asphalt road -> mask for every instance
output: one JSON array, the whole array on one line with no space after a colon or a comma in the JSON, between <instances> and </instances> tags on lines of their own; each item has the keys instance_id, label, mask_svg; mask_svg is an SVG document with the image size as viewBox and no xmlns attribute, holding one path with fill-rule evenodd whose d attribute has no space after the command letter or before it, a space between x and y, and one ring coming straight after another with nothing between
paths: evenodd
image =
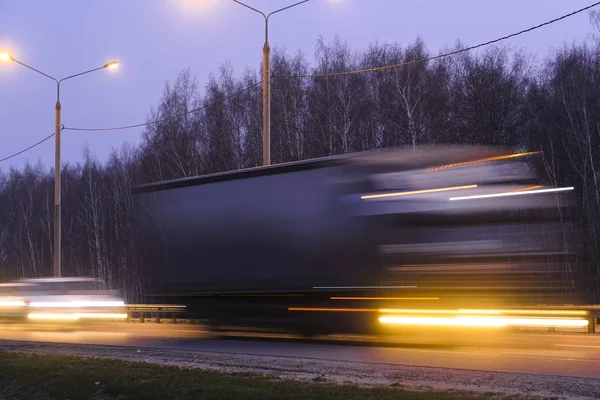
<instances>
[{"instance_id":1,"label":"asphalt road","mask_svg":"<svg viewBox=\"0 0 600 400\"><path fill-rule=\"evenodd\" d=\"M245 338L238 335L217 339L212 338L202 326L155 324L117 324L85 328L75 331L63 330L64 326L50 327L28 327L16 325L0 325L0 340L9 340L123 346L138 348L155 348L197 352L304 358L362 363L388 364L452 368L489 371L525 373L600 378L600 334L570 333L498 333L492 330L431 332L415 331L411 332L403 331L386 338L342 336L323 338L307 341L284 335L266 340L262 334L247 334Z\"/></svg>"}]
</instances>

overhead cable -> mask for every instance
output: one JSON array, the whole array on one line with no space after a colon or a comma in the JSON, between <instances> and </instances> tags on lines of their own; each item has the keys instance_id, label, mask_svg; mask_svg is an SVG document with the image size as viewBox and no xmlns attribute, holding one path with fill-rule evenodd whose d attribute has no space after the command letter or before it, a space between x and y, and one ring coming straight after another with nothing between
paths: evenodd
<instances>
[{"instance_id":1,"label":"overhead cable","mask_svg":"<svg viewBox=\"0 0 600 400\"><path fill-rule=\"evenodd\" d=\"M18 156L30 150L43 143L54 136L56 135L53 132L52 134L48 136L34 144L24 149L5 157L1 159L0 158L0 162L3 162Z\"/></svg>"},{"instance_id":2,"label":"overhead cable","mask_svg":"<svg viewBox=\"0 0 600 400\"><path fill-rule=\"evenodd\" d=\"M63 130L80 131L109 131L122 130L140 127L143 127L168 121L170 120L177 119L213 106L228 100L244 93L262 84L262 80L244 89L234 93L219 100L188 111L180 114L142 123L114 127L98 128L82 128L65 126Z\"/></svg>"},{"instance_id":3,"label":"overhead cable","mask_svg":"<svg viewBox=\"0 0 600 400\"><path fill-rule=\"evenodd\" d=\"M460 49L430 57L423 58L401 63L370 68L347 71L301 75L276 75L273 77L282 78L313 78L348 75L373 72L408 66L415 64L431 61L466 52L493 44L521 35L565 19L588 10L599 5L600 2L597 2L577 10L532 27L495 39L469 47Z\"/></svg>"}]
</instances>

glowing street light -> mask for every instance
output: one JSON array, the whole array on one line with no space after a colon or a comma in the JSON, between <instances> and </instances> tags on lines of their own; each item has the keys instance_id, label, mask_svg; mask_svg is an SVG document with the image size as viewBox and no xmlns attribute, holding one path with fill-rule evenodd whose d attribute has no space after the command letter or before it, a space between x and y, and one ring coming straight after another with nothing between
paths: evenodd
<instances>
[{"instance_id":1,"label":"glowing street light","mask_svg":"<svg viewBox=\"0 0 600 400\"><path fill-rule=\"evenodd\" d=\"M110 61L102 66L60 79L55 78L20 61L16 59L11 55L4 53L0 53L0 61L12 61L35 72L52 80L56 83L57 93L55 108L55 196L54 219L54 274L57 278L61 276L61 263L62 259L61 252L61 206L60 173L61 169L60 164L61 160L60 156L61 142L61 115L60 92L60 86L63 81L103 69L116 69L119 63L115 61Z\"/></svg>"}]
</instances>

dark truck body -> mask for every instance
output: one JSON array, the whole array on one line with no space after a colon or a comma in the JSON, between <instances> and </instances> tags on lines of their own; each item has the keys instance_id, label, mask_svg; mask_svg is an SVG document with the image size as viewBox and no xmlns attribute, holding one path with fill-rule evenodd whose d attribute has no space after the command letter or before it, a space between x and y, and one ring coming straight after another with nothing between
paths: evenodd
<instances>
[{"instance_id":1,"label":"dark truck body","mask_svg":"<svg viewBox=\"0 0 600 400\"><path fill-rule=\"evenodd\" d=\"M140 225L145 251L153 254L149 259L153 266L147 270L148 285L151 291L185 293L279 291L354 283L368 278L368 266L375 256L375 246L362 240L363 226L359 223L350 223L342 204L337 201L343 188L329 183L344 174L338 164L317 168L230 179L224 174L218 180L206 183L201 178L190 185L140 195L142 204L149 213L142 220L149 225Z\"/></svg>"},{"instance_id":2,"label":"dark truck body","mask_svg":"<svg viewBox=\"0 0 600 400\"><path fill-rule=\"evenodd\" d=\"M501 168L492 160L493 169L462 169L464 176L451 172L448 176L426 169L444 164L456 167L458 163L497 156L502 151L477 148L426 148L418 150L396 150L301 162L145 185L135 188L138 244L142 262L142 283L149 302L186 304L193 315L221 325L242 324L342 331L358 331L376 325L376 314L367 312L310 312L304 309L382 307L387 303L367 301L335 302L337 297L437 296L436 306L493 306L513 304L564 302L564 278L559 274L568 251L563 232L564 221L556 225L557 196L521 196L475 202L449 203L444 194L418 194L413 198L370 200L361 197L369 194L424 190L441 186L463 185L474 179L489 185L508 184L530 184L537 176L526 168L498 174L507 178L495 179L490 172ZM404 307L427 307L421 300L403 302ZM491 270L488 266L505 264L509 259L509 265Z\"/></svg>"}]
</instances>

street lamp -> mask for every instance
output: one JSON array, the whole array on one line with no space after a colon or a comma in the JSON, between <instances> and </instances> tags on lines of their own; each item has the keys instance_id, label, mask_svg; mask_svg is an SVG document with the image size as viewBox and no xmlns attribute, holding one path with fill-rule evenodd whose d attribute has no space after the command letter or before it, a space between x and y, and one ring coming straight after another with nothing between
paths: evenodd
<instances>
[{"instance_id":1,"label":"street lamp","mask_svg":"<svg viewBox=\"0 0 600 400\"><path fill-rule=\"evenodd\" d=\"M265 21L265 41L263 49L263 130L262 134L263 138L263 165L266 166L270 165L271 161L270 151L271 149L270 119L270 95L271 79L270 48L268 40L268 25L269 17L272 15L310 1L311 0L304 0L266 14L238 0L232 0L235 2L249 9L262 15Z\"/></svg>"},{"instance_id":2,"label":"street lamp","mask_svg":"<svg viewBox=\"0 0 600 400\"><path fill-rule=\"evenodd\" d=\"M57 91L57 97L55 107L55 196L54 219L54 276L61 277L61 207L60 164L61 160L60 156L61 142L61 115L60 92L60 86L63 81L103 69L116 69L118 66L118 62L114 61L109 62L99 67L63 78L59 80L26 64L21 62L8 54L0 53L0 61L12 61L52 80L56 83Z\"/></svg>"}]
</instances>

